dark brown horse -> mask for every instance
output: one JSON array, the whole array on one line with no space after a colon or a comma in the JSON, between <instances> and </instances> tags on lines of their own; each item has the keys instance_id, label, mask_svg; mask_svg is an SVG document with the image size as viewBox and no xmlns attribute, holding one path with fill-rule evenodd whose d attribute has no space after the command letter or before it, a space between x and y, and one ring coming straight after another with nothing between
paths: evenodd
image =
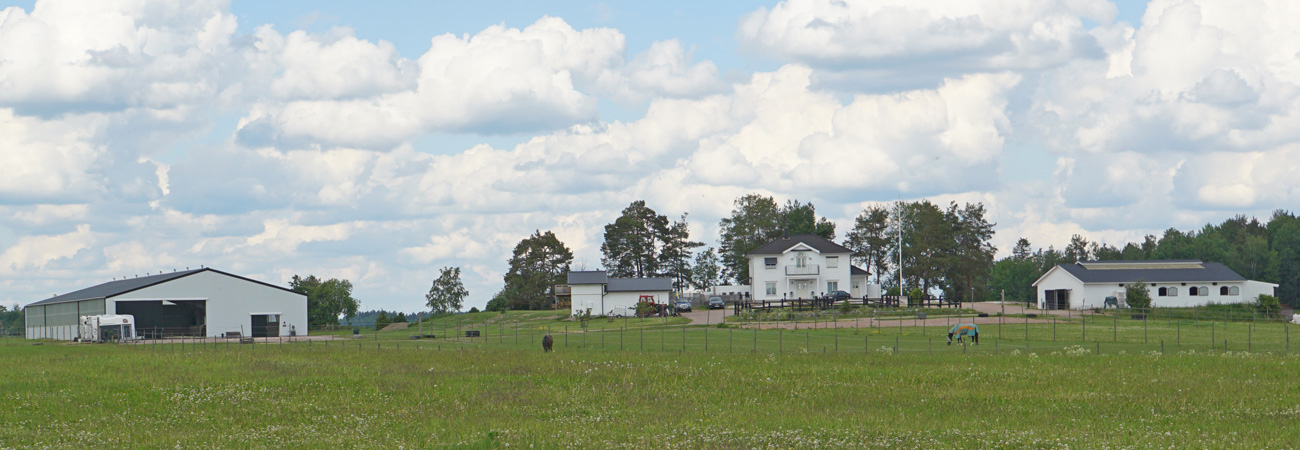
<instances>
[{"instance_id":1,"label":"dark brown horse","mask_svg":"<svg viewBox=\"0 0 1300 450\"><path fill-rule=\"evenodd\" d=\"M542 340L542 344L544 352L548 352L552 351L553 345L553 340L552 336L548 334L544 336Z\"/></svg>"}]
</instances>

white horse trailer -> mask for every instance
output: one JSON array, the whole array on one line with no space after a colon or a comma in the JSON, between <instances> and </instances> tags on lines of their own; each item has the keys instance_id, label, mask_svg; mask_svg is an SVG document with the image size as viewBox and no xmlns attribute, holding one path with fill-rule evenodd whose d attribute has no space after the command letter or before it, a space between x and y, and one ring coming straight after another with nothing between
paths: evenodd
<instances>
[{"instance_id":1,"label":"white horse trailer","mask_svg":"<svg viewBox=\"0 0 1300 450\"><path fill-rule=\"evenodd\" d=\"M82 316L80 321L79 328L80 333L79 338L82 342L112 342L137 339L134 316L128 315L93 315L91 316Z\"/></svg>"}]
</instances>

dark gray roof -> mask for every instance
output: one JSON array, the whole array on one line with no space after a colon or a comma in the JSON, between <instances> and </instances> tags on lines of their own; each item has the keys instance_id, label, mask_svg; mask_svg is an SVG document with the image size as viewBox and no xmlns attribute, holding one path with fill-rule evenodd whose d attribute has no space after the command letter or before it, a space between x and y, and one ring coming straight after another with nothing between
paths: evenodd
<instances>
[{"instance_id":1,"label":"dark gray roof","mask_svg":"<svg viewBox=\"0 0 1300 450\"><path fill-rule=\"evenodd\" d=\"M606 272L602 271L569 271L567 277L567 284L574 285L597 284L606 284L608 280Z\"/></svg>"},{"instance_id":2,"label":"dark gray roof","mask_svg":"<svg viewBox=\"0 0 1300 450\"><path fill-rule=\"evenodd\" d=\"M817 250L822 253L852 253L852 251L836 243L816 235L804 234L780 237L750 252L750 255L772 255L781 254L797 244L802 243Z\"/></svg>"},{"instance_id":3,"label":"dark gray roof","mask_svg":"<svg viewBox=\"0 0 1300 450\"><path fill-rule=\"evenodd\" d=\"M651 291L672 291L672 279L668 278L614 278L609 278L606 290L610 292Z\"/></svg>"},{"instance_id":4,"label":"dark gray roof","mask_svg":"<svg viewBox=\"0 0 1300 450\"><path fill-rule=\"evenodd\" d=\"M869 272L867 270L860 268L856 266L851 266L851 276L854 275L869 275Z\"/></svg>"},{"instance_id":5,"label":"dark gray roof","mask_svg":"<svg viewBox=\"0 0 1300 450\"><path fill-rule=\"evenodd\" d=\"M113 297L201 272L210 271L275 288L291 292L294 292L289 289L209 268L201 268L120 280L112 281L76 291L56 296L26 305L26 307L69 302Z\"/></svg>"},{"instance_id":6,"label":"dark gray roof","mask_svg":"<svg viewBox=\"0 0 1300 450\"><path fill-rule=\"evenodd\" d=\"M1141 281L1150 282L1216 282L1245 281L1246 279L1222 264L1211 262L1201 264L1202 268L1142 268L1143 265L1166 263L1180 263L1199 262L1194 260L1172 260L1170 261L1115 261L1062 264L1057 265L1084 283L1121 283ZM1121 264L1132 264L1134 269L1090 269L1083 265L1090 263Z\"/></svg>"}]
</instances>

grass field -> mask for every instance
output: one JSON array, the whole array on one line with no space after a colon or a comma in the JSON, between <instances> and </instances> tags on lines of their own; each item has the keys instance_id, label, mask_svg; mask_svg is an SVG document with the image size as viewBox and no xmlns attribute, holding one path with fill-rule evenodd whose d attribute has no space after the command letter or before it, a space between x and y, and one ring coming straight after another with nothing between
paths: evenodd
<instances>
[{"instance_id":1,"label":"grass field","mask_svg":"<svg viewBox=\"0 0 1300 450\"><path fill-rule=\"evenodd\" d=\"M585 334L572 322L541 315L514 314L440 318L425 325L481 329L482 338L407 340L405 332L336 341L254 345L225 344L91 345L0 339L0 448L919 448L1293 448L1300 437L1299 351L1288 353L1282 324L1216 323L1216 339L1228 339L1229 350L1211 346L1206 323L1124 321L1105 318L1056 324L1057 341L1051 341L1052 325L1016 325L984 326L980 347L947 346L938 327L764 330L675 325L671 322L593 320ZM543 355L538 341L550 325L557 352ZM1179 332L1189 340L1160 347L1150 336L1168 337Z\"/></svg>"}]
</instances>

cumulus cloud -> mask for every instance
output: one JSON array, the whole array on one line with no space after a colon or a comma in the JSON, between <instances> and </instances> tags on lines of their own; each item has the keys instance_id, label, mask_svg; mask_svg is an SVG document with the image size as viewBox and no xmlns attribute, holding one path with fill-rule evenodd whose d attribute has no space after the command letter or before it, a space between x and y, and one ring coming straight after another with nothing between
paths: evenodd
<instances>
[{"instance_id":1,"label":"cumulus cloud","mask_svg":"<svg viewBox=\"0 0 1300 450\"><path fill-rule=\"evenodd\" d=\"M832 0L786 0L770 8L762 7L741 19L736 37L754 52L832 69L868 69L865 73L906 71L915 75L934 70L941 73L1035 69L1058 65L1076 58L1100 56L1100 46L1082 23L1083 18L1108 24L1116 14L1115 5L1103 0L1071 1L1006 0L916 2L903 0L862 2L848 2Z\"/></svg>"},{"instance_id":2,"label":"cumulus cloud","mask_svg":"<svg viewBox=\"0 0 1300 450\"><path fill-rule=\"evenodd\" d=\"M71 118L67 120L49 121L15 115L13 110L0 108L0 150L0 167L6 167L6 176L0 176L0 203L23 203L84 201L99 187L98 180L86 176L105 153L104 148L89 141L96 133L97 121L92 118Z\"/></svg>"},{"instance_id":3,"label":"cumulus cloud","mask_svg":"<svg viewBox=\"0 0 1300 450\"><path fill-rule=\"evenodd\" d=\"M151 1L80 2L55 0L38 2L30 14L17 7L7 8L0 24L0 75L0 101L27 113L54 114L69 111L116 109L131 106L167 108L186 103L200 102L219 93L223 86L219 67L236 27L236 18L225 10L225 2L218 0L187 2Z\"/></svg>"},{"instance_id":4,"label":"cumulus cloud","mask_svg":"<svg viewBox=\"0 0 1300 450\"><path fill-rule=\"evenodd\" d=\"M391 45L374 46L346 36L332 44L322 63L312 61L321 48L317 41L297 31L281 46L275 33L262 32L269 48L283 47L284 60L301 63L303 76L287 72L277 82L285 96L294 93L291 76L301 78L323 63L333 70L316 78L341 82L340 87L308 83L307 91L315 92L318 99L262 104L240 123L240 140L250 145L299 145L316 142L332 145L388 149L427 131L499 133L553 129L596 118L596 98L582 91L579 86L593 85L601 73L622 65L625 46L623 34L608 28L575 30L560 18L545 17L523 29L495 25L471 36L440 35L432 38L430 48L413 65L393 56ZM366 55L359 62L374 61L377 73L348 69L359 63L357 54ZM393 92L349 99L339 94L384 91Z\"/></svg>"},{"instance_id":5,"label":"cumulus cloud","mask_svg":"<svg viewBox=\"0 0 1300 450\"><path fill-rule=\"evenodd\" d=\"M1285 146L1299 137L1300 115L1300 59L1300 35L1290 23L1296 14L1286 5L1268 1L1233 2L1199 1L1152 1L1137 31L1111 36L1108 61L1076 61L1046 74L1038 85L1027 122L1045 134L1045 142L1057 152L1077 160L1083 169L1069 174L1067 199L1076 204L1108 205L1129 204L1153 196L1178 203L1186 208L1231 210L1260 204L1264 192L1282 192L1271 179L1254 175L1257 160L1285 161L1294 152ZM1113 184L1084 188L1096 181L1116 179L1109 175L1127 172L1128 187L1118 188ZM1224 176L1211 176L1211 167L1221 168L1231 181L1224 181ZM1155 190L1148 188L1154 180L1163 180Z\"/></svg>"}]
</instances>

